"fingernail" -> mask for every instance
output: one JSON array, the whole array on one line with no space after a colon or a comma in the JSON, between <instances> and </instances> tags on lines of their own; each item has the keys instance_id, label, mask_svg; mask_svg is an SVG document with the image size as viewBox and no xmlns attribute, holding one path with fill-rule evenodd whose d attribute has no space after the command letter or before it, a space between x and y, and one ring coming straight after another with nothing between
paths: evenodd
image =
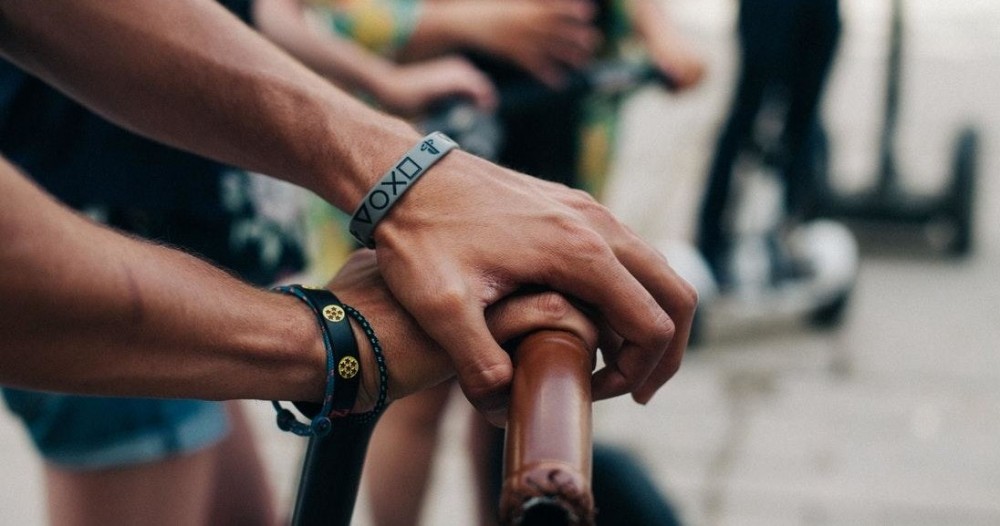
<instances>
[{"instance_id":1,"label":"fingernail","mask_svg":"<svg viewBox=\"0 0 1000 526\"><path fill-rule=\"evenodd\" d=\"M633 400L637 403L644 406L648 404L652 397L652 394L648 395L642 395L634 392L633 396Z\"/></svg>"}]
</instances>

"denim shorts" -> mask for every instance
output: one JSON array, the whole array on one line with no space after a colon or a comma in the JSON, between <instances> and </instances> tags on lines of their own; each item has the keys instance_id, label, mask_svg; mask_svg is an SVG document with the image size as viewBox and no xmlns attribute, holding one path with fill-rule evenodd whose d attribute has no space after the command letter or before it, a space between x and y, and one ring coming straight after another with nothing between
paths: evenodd
<instances>
[{"instance_id":1,"label":"denim shorts","mask_svg":"<svg viewBox=\"0 0 1000 526\"><path fill-rule=\"evenodd\" d=\"M196 451L217 443L229 432L228 414L221 403L189 400L114 398L53 394L5 388L3 392L8 408L21 418L38 450L46 460L63 468L84 470L112 468L162 460L171 456Z\"/></svg>"}]
</instances>

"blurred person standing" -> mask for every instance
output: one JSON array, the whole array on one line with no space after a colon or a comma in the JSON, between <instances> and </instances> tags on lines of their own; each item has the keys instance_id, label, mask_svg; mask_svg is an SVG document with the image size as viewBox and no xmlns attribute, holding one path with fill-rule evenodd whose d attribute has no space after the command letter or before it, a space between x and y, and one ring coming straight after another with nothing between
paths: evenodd
<instances>
[{"instance_id":1,"label":"blurred person standing","mask_svg":"<svg viewBox=\"0 0 1000 526\"><path fill-rule=\"evenodd\" d=\"M834 57L841 28L838 0L740 0L737 24L740 55L740 69L728 117L719 134L699 214L696 243L723 289L734 281L728 265L732 244L726 223L728 211L732 205L734 166L741 149L761 145L768 162L775 164L784 185L785 232L807 216L812 205L810 193L814 185L811 162L812 143L819 125L819 106L823 89ZM781 134L777 144L753 145L755 125L762 108L778 104L782 115ZM780 280L785 271L779 261L775 268Z\"/></svg>"}]
</instances>

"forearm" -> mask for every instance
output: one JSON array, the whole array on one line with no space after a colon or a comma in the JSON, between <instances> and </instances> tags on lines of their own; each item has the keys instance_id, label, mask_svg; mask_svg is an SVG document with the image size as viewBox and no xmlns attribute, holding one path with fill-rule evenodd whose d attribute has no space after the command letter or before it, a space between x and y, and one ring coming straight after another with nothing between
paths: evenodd
<instances>
[{"instance_id":1,"label":"forearm","mask_svg":"<svg viewBox=\"0 0 1000 526\"><path fill-rule=\"evenodd\" d=\"M259 31L314 71L347 90L360 91L371 95L378 90L377 78L389 76L394 65L387 60L351 41L340 37L333 33L323 33L309 24L299 0L255 0L254 5L254 23Z\"/></svg>"},{"instance_id":2,"label":"forearm","mask_svg":"<svg viewBox=\"0 0 1000 526\"><path fill-rule=\"evenodd\" d=\"M255 289L182 252L129 238L82 218L59 204L2 162L0 169L0 239L5 240L0 255L0 320L4 343L0 351L0 380L2 384L49 390L114 395L224 399L241 398L319 400L324 383L325 358L315 319L293 298Z\"/></svg>"},{"instance_id":3,"label":"forearm","mask_svg":"<svg viewBox=\"0 0 1000 526\"><path fill-rule=\"evenodd\" d=\"M655 0L625 0L625 8L630 22L640 37L645 40L663 37L665 33L672 37L677 34L678 30L666 11Z\"/></svg>"},{"instance_id":4,"label":"forearm","mask_svg":"<svg viewBox=\"0 0 1000 526\"><path fill-rule=\"evenodd\" d=\"M406 60L421 60L459 51L466 51L476 48L476 39L469 32L474 30L470 22L477 14L474 8L476 4L469 2L447 2L425 1L421 7L421 15L413 32L405 44L399 51L400 58Z\"/></svg>"},{"instance_id":5,"label":"forearm","mask_svg":"<svg viewBox=\"0 0 1000 526\"><path fill-rule=\"evenodd\" d=\"M677 90L685 90L696 86L705 75L705 64L699 53L676 26L667 12L659 3L653 0L630 0L626 5L629 11L629 16L644 46L655 64L671 78L673 88Z\"/></svg>"},{"instance_id":6,"label":"forearm","mask_svg":"<svg viewBox=\"0 0 1000 526\"><path fill-rule=\"evenodd\" d=\"M416 141L419 135L406 124L377 113L334 87L280 51L215 3L207 0L177 0L169 3L152 0L82 0L34 2L1 1L0 52L120 124L164 142L249 169L273 175L310 188L341 209L352 211L367 189L391 162Z\"/></svg>"}]
</instances>

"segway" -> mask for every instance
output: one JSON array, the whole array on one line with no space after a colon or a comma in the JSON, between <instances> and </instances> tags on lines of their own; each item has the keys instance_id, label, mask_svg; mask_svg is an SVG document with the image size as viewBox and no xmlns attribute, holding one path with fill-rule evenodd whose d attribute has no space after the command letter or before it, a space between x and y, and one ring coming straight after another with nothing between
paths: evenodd
<instances>
[{"instance_id":1,"label":"segway","mask_svg":"<svg viewBox=\"0 0 1000 526\"><path fill-rule=\"evenodd\" d=\"M657 243L674 269L699 291L699 308L691 344L701 344L708 334L722 332L732 328L751 327L756 330L764 326L790 322L803 322L815 328L827 329L837 327L844 317L857 277L860 259L858 245L854 235L844 224L828 219L815 219L792 227L786 232L782 232L784 216L781 184L776 168L752 152L744 152L736 165L736 201L729 219L732 249L726 263L730 282L720 286L707 262L692 245L674 240Z\"/></svg>"},{"instance_id":2,"label":"segway","mask_svg":"<svg viewBox=\"0 0 1000 526\"><path fill-rule=\"evenodd\" d=\"M893 226L922 228L924 241L943 250L947 254L958 257L968 256L973 247L974 192L979 144L979 132L970 125L963 126L957 135L954 146L951 182L937 195L917 195L907 191L901 183L895 156L902 73L904 19L902 0L893 0L887 73L885 114L880 143L879 170L873 185L867 191L848 193L840 192L830 184L825 169L817 170L817 216L843 219L849 222L859 234L865 234L865 227ZM823 163L828 150L828 138L822 129L817 129L814 140L818 159Z\"/></svg>"}]
</instances>

